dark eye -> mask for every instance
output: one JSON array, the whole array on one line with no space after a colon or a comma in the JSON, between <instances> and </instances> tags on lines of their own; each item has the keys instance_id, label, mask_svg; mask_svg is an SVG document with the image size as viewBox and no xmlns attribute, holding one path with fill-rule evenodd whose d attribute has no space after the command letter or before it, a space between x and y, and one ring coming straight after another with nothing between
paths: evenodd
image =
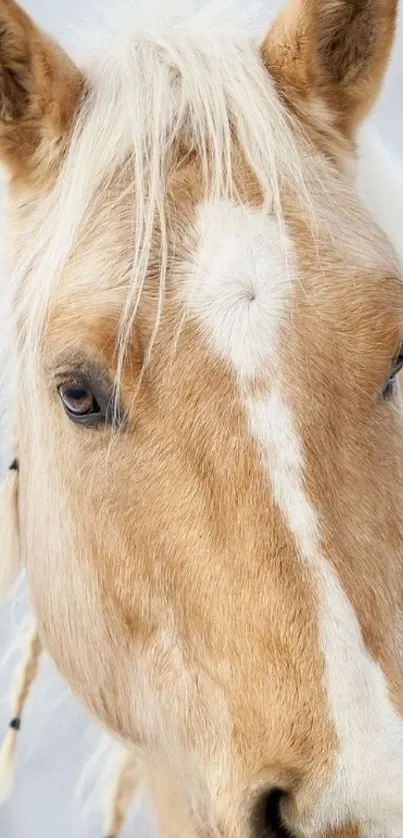
<instances>
[{"instance_id":1,"label":"dark eye","mask_svg":"<svg viewBox=\"0 0 403 838\"><path fill-rule=\"evenodd\" d=\"M393 362L389 377L387 382L382 392L383 397L387 399L391 398L394 394L396 382L396 377L399 372L403 367L403 350L398 355Z\"/></svg>"},{"instance_id":2,"label":"dark eye","mask_svg":"<svg viewBox=\"0 0 403 838\"><path fill-rule=\"evenodd\" d=\"M83 382L75 381L70 381L59 385L58 392L64 408L69 418L78 423L84 424L92 426L100 424L105 421L105 414L89 386Z\"/></svg>"},{"instance_id":3,"label":"dark eye","mask_svg":"<svg viewBox=\"0 0 403 838\"><path fill-rule=\"evenodd\" d=\"M63 403L66 409L69 412L78 416L83 416L95 412L99 412L100 409L90 389L80 385L70 385L61 385L59 388L59 392Z\"/></svg>"}]
</instances>

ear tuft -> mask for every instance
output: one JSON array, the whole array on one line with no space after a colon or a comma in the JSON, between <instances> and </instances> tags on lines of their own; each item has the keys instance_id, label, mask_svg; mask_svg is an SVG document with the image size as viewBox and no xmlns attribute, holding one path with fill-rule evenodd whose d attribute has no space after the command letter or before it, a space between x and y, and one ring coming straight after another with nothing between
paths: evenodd
<instances>
[{"instance_id":1,"label":"ear tuft","mask_svg":"<svg viewBox=\"0 0 403 838\"><path fill-rule=\"evenodd\" d=\"M82 93L84 83L81 73L59 47L38 28L24 11L12 0L0 0L0 156L13 174L25 176L43 162L48 163L61 141L68 133Z\"/></svg>"},{"instance_id":2,"label":"ear tuft","mask_svg":"<svg viewBox=\"0 0 403 838\"><path fill-rule=\"evenodd\" d=\"M33 92L32 87L32 76L28 40L25 36L23 28L18 25L18 20L10 18L0 6L0 54L1 58L0 79L0 120L7 122L20 119L26 110Z\"/></svg>"},{"instance_id":3,"label":"ear tuft","mask_svg":"<svg viewBox=\"0 0 403 838\"><path fill-rule=\"evenodd\" d=\"M336 83L342 83L348 78L352 81L370 66L376 49L378 23L375 13L374 3L362 2L346 2L346 0L340 0L330 5L317 29L317 45L318 63L330 80Z\"/></svg>"},{"instance_id":4,"label":"ear tuft","mask_svg":"<svg viewBox=\"0 0 403 838\"><path fill-rule=\"evenodd\" d=\"M306 112L310 106L313 113L319 99L326 108L332 124L348 139L352 139L360 122L365 117L377 98L384 78L393 43L397 16L397 0L293 0L276 20L263 45L263 57L280 90L297 109L302 105Z\"/></svg>"},{"instance_id":5,"label":"ear tuft","mask_svg":"<svg viewBox=\"0 0 403 838\"><path fill-rule=\"evenodd\" d=\"M335 99L335 105L341 113L354 114L354 121L358 122L365 116L377 97L383 80L394 38L397 3L378 0L340 0L329 4L329 9L317 31L317 60L319 71L323 72L325 89L333 88Z\"/></svg>"}]
</instances>

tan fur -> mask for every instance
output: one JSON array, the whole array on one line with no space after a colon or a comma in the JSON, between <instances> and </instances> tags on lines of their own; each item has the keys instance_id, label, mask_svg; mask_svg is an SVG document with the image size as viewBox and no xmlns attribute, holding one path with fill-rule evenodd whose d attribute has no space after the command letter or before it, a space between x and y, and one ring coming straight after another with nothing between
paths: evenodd
<instances>
[{"instance_id":1,"label":"tan fur","mask_svg":"<svg viewBox=\"0 0 403 838\"><path fill-rule=\"evenodd\" d=\"M114 435L70 425L58 400L57 386L95 362L101 376L116 379L119 318L126 299L133 233L131 163L122 162L117 173L96 191L51 303L44 338L38 350L40 402L34 401L26 368L20 369L21 525L33 596L43 641L76 693L107 727L170 769L201 835L245 835L258 797L278 787L287 795L282 814L300 836L333 773L337 738L324 687L324 658L318 642L319 594L262 469L261 456L246 419L235 373L214 354L195 323L183 316L180 284L197 246L193 227L202 194L201 163L185 136L170 152L167 182L169 261L162 314L158 306L162 231L155 224L150 261L123 367L120 396L126 411L126 427ZM403 665L396 648L396 629L403 607L402 429L398 411L378 398L402 339L403 290L393 255L378 231L355 204L347 183L324 162L325 188L332 184L342 226L334 238L325 216L315 226L303 197L281 182L284 223L295 249L299 280L292 294L292 316L282 326L278 357L288 401L298 423L306 464L306 492L318 514L323 534L322 547L358 617L368 652L382 665L396 710L403 716ZM377 95L389 53L394 29L396 2L301 2L287 9L264 41L263 58L315 161L323 151L344 171L356 126ZM22 198L35 161L43 178L46 149L39 162L37 151L49 137L49 123L65 144L84 84L80 73L68 65L67 77L60 75L60 58L14 5L3 0L0 6L6 44L13 35L13 51L2 54L3 68L1 155L20 181L13 194L18 251L29 212ZM242 198L253 206L263 202L259 186L237 138L233 138L233 179ZM326 838L360 837L360 824L347 823L321 834ZM250 385L250 392L261 393L278 371L265 367ZM20 130L33 105L36 141L21 141ZM21 84L14 89L6 72L17 67ZM29 422L33 404L37 404L36 437ZM45 54L52 63L50 73L39 72ZM19 319L19 341L24 345L26 324ZM102 229L104 249L98 253L97 231ZM319 195L333 222L335 210Z\"/></svg>"},{"instance_id":2,"label":"tan fur","mask_svg":"<svg viewBox=\"0 0 403 838\"><path fill-rule=\"evenodd\" d=\"M366 2L359 0L292 0L279 17L269 32L263 47L263 57L289 104L302 110L303 115L317 133L331 134L330 128L335 128L343 138L352 139L358 126L373 105L383 80L393 40L397 13L397 0L373 0ZM327 119L318 124L312 111L316 99L321 99L327 110Z\"/></svg>"},{"instance_id":3,"label":"tan fur","mask_svg":"<svg viewBox=\"0 0 403 838\"><path fill-rule=\"evenodd\" d=\"M0 7L0 142L2 158L17 179L38 176L38 170L43 164L47 167L60 156L83 88L83 78L70 60L52 40L42 34L24 11L12 0L1 0Z\"/></svg>"}]
</instances>

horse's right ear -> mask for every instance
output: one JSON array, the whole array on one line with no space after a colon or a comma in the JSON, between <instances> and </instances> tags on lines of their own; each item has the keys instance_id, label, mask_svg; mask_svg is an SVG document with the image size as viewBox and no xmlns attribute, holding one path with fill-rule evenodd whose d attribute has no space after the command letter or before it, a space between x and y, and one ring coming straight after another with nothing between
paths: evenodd
<instances>
[{"instance_id":1,"label":"horse's right ear","mask_svg":"<svg viewBox=\"0 0 403 838\"><path fill-rule=\"evenodd\" d=\"M83 91L83 78L80 72L60 48L36 26L27 14L12 0L0 0L0 161L4 163L13 177L27 178L39 169L48 167L60 154L72 123Z\"/></svg>"}]
</instances>

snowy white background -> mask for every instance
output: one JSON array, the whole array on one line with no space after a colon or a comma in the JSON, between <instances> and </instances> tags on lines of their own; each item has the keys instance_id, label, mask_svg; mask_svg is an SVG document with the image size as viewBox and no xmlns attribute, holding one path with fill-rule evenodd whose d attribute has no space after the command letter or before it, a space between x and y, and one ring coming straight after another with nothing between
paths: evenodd
<instances>
[{"instance_id":1,"label":"snowy white background","mask_svg":"<svg viewBox=\"0 0 403 838\"><path fill-rule=\"evenodd\" d=\"M50 666L46 665L37 684L22 730L15 791L12 800L0 810L0 838L85 838L102 838L102 814L101 809L89 810L86 818L83 814L83 802L74 798L73 791L83 766L99 738L99 734ZM36 0L20 0L22 4L34 19L69 48L74 44L74 29L80 28L85 32L101 4L99 0ZM403 22L401 19L397 41L386 87L374 118L385 144L403 161ZM0 657L8 648L16 626L26 609L26 603L23 595L18 603L0 610ZM9 717L8 694L18 655L0 668L0 738L6 730ZM140 813L127 831L127 835L142 835L146 830L144 817ZM268 21L282 2L267 0Z\"/></svg>"}]
</instances>

